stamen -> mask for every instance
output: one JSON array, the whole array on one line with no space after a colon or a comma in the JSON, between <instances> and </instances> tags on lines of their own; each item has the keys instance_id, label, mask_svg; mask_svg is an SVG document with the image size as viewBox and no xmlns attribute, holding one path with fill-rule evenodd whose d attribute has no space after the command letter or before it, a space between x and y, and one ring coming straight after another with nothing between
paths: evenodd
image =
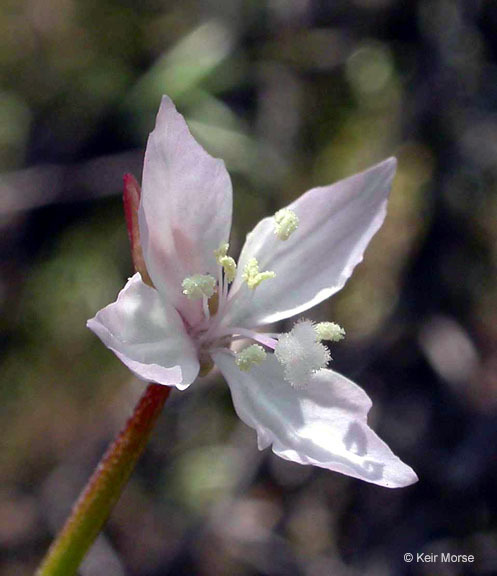
<instances>
[{"instance_id":1,"label":"stamen","mask_svg":"<svg viewBox=\"0 0 497 576\"><path fill-rule=\"evenodd\" d=\"M314 326L314 330L315 330L318 341L324 341L322 340L337 342L345 338L345 331L342 327L335 323L331 322L321 322Z\"/></svg>"},{"instance_id":2,"label":"stamen","mask_svg":"<svg viewBox=\"0 0 497 576\"><path fill-rule=\"evenodd\" d=\"M253 344L240 352L236 354L235 362L238 367L241 371L248 372L254 364L258 365L262 363L266 357L266 353L262 346L257 344Z\"/></svg>"},{"instance_id":3,"label":"stamen","mask_svg":"<svg viewBox=\"0 0 497 576\"><path fill-rule=\"evenodd\" d=\"M208 298L204 295L202 301L204 315L207 321L210 317L210 311L208 302Z\"/></svg>"},{"instance_id":4,"label":"stamen","mask_svg":"<svg viewBox=\"0 0 497 576\"><path fill-rule=\"evenodd\" d=\"M229 248L229 243L222 243L218 249L214 250L214 254L219 265L223 268L226 279L228 283L232 283L236 275L236 271L237 267L235 260L231 257L226 255Z\"/></svg>"},{"instance_id":5,"label":"stamen","mask_svg":"<svg viewBox=\"0 0 497 576\"><path fill-rule=\"evenodd\" d=\"M263 333L240 327L227 327L229 328L218 330L216 332L216 337L229 336L233 339L237 337L247 338L255 341L272 350L274 350L278 342L275 338L277 335L270 333Z\"/></svg>"},{"instance_id":6,"label":"stamen","mask_svg":"<svg viewBox=\"0 0 497 576\"><path fill-rule=\"evenodd\" d=\"M288 239L293 232L298 228L299 219L293 210L287 208L283 208L276 212L274 216L275 223L275 227L274 231L278 238L284 241Z\"/></svg>"},{"instance_id":7,"label":"stamen","mask_svg":"<svg viewBox=\"0 0 497 576\"><path fill-rule=\"evenodd\" d=\"M259 272L259 267L258 262L256 258L251 258L245 267L242 277L247 283L249 288L254 289L264 280L276 277L275 271L269 271Z\"/></svg>"},{"instance_id":8,"label":"stamen","mask_svg":"<svg viewBox=\"0 0 497 576\"><path fill-rule=\"evenodd\" d=\"M223 257L227 255L227 252L229 248L229 243L221 243L218 250L214 250L214 254L219 264L219 260Z\"/></svg>"},{"instance_id":9,"label":"stamen","mask_svg":"<svg viewBox=\"0 0 497 576\"><path fill-rule=\"evenodd\" d=\"M185 278L182 283L183 292L188 298L193 300L200 299L204 297L210 298L214 293L216 285L216 281L214 277L208 274L204 275L196 274L192 276Z\"/></svg>"},{"instance_id":10,"label":"stamen","mask_svg":"<svg viewBox=\"0 0 497 576\"><path fill-rule=\"evenodd\" d=\"M235 279L237 266L235 261L232 257L228 256L223 256L218 260L219 264L223 267L226 279L229 284Z\"/></svg>"},{"instance_id":11,"label":"stamen","mask_svg":"<svg viewBox=\"0 0 497 576\"><path fill-rule=\"evenodd\" d=\"M275 348L275 356L284 368L284 377L293 387L300 388L305 387L313 373L326 367L331 358L329 351L325 346L316 340L316 333L313 323L309 321L300 321L294 325L293 329L289 333L280 335L279 341Z\"/></svg>"}]
</instances>

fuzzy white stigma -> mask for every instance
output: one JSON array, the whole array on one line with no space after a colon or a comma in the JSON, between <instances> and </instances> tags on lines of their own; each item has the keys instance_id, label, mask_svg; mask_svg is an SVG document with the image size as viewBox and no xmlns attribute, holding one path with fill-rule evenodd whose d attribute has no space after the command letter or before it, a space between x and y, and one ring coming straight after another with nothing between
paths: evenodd
<instances>
[{"instance_id":1,"label":"fuzzy white stigma","mask_svg":"<svg viewBox=\"0 0 497 576\"><path fill-rule=\"evenodd\" d=\"M288 239L293 232L298 228L299 219L293 210L287 208L283 208L276 212L274 216L275 223L275 227L274 231L278 238L284 241Z\"/></svg>"},{"instance_id":2,"label":"fuzzy white stigma","mask_svg":"<svg viewBox=\"0 0 497 576\"><path fill-rule=\"evenodd\" d=\"M253 365L256 364L258 365L262 363L266 357L266 353L263 347L257 344L253 344L236 354L236 358L235 362L238 367L241 371L248 372Z\"/></svg>"},{"instance_id":3,"label":"fuzzy white stigma","mask_svg":"<svg viewBox=\"0 0 497 576\"><path fill-rule=\"evenodd\" d=\"M315 333L319 341L324 341L322 340L337 342L345 338L345 331L342 327L335 323L331 322L321 322L314 326Z\"/></svg>"},{"instance_id":4,"label":"fuzzy white stigma","mask_svg":"<svg viewBox=\"0 0 497 576\"><path fill-rule=\"evenodd\" d=\"M226 255L229 248L229 243L222 243L219 248L220 249L214 251L215 256L217 261L219 265L221 265L224 271L225 277L228 283L232 283L236 275L237 265L235 260L231 257Z\"/></svg>"},{"instance_id":5,"label":"fuzzy white stigma","mask_svg":"<svg viewBox=\"0 0 497 576\"><path fill-rule=\"evenodd\" d=\"M288 333L280 335L279 339L274 352L277 359L284 368L284 377L294 388L301 388L305 387L313 373L326 367L331 358L329 351L324 345L317 341L316 336L315 327L311 321L305 320L295 324L292 330Z\"/></svg>"},{"instance_id":6,"label":"fuzzy white stigma","mask_svg":"<svg viewBox=\"0 0 497 576\"><path fill-rule=\"evenodd\" d=\"M216 281L214 277L209 274L205 275L196 274L192 276L185 278L182 283L183 293L185 295L190 299L194 300L201 299L205 296L207 298L213 296L216 286Z\"/></svg>"},{"instance_id":7,"label":"fuzzy white stigma","mask_svg":"<svg viewBox=\"0 0 497 576\"><path fill-rule=\"evenodd\" d=\"M256 258L251 258L245 267L243 272L242 279L246 281L249 288L254 289L264 280L274 278L276 275L274 271L269 271L259 272L259 266L258 262Z\"/></svg>"}]
</instances>

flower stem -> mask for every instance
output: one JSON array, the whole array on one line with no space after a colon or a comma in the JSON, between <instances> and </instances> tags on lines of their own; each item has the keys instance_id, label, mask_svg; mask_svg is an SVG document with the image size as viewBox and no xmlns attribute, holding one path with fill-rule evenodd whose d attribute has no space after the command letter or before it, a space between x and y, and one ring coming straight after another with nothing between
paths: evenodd
<instances>
[{"instance_id":1,"label":"flower stem","mask_svg":"<svg viewBox=\"0 0 497 576\"><path fill-rule=\"evenodd\" d=\"M76 574L79 565L87 551L97 536L116 502L147 443L149 436L170 392L170 387L154 384L150 384L138 402L131 417L117 437L109 447L76 502L68 519L57 537L52 544L35 576L71 576Z\"/></svg>"}]
</instances>

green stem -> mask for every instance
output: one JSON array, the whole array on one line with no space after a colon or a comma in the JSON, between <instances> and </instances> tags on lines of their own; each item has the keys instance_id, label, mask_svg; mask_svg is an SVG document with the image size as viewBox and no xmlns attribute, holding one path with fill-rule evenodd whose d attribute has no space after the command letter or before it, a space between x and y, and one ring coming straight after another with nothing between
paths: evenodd
<instances>
[{"instance_id":1,"label":"green stem","mask_svg":"<svg viewBox=\"0 0 497 576\"><path fill-rule=\"evenodd\" d=\"M97 536L116 502L148 441L149 436L171 390L169 387L150 383L139 401L126 425L108 449L75 504L64 526L52 544L35 576L71 576L76 574L78 567L87 551Z\"/></svg>"}]
</instances>

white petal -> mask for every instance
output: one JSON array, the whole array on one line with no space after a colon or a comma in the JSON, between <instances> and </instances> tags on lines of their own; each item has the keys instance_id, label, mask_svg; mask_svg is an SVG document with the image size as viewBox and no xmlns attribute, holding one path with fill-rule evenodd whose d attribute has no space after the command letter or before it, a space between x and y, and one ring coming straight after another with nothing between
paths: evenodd
<instances>
[{"instance_id":1,"label":"white petal","mask_svg":"<svg viewBox=\"0 0 497 576\"><path fill-rule=\"evenodd\" d=\"M394 455L390 449L367 425L367 414L371 406L371 401L363 390L351 381L331 370L321 370L314 375L305 390L292 388L283 378L282 368L274 357L270 356L259 366L253 366L249 372L241 372L235 364L232 355L226 351L215 351L212 356L228 382L237 414L248 425L257 431L259 449L272 445L274 453L286 459L300 463L314 465L332 470L376 484L392 488L405 486L417 482L417 477L413 470Z\"/></svg>"},{"instance_id":2,"label":"white petal","mask_svg":"<svg viewBox=\"0 0 497 576\"><path fill-rule=\"evenodd\" d=\"M128 282L118 296L117 301L100 310L93 319L88 321L87 325L102 341L135 375L144 380L184 389L193 382L199 371L199 364L194 344L186 332L180 316L172 306L166 304L156 290L143 283L138 272Z\"/></svg>"},{"instance_id":3,"label":"white petal","mask_svg":"<svg viewBox=\"0 0 497 576\"><path fill-rule=\"evenodd\" d=\"M185 277L195 274L212 274L217 278L217 265L213 251L229 238L232 213L232 191L231 182L223 161L210 156L193 138L183 117L176 110L171 100L163 96L154 131L149 135L144 164L141 202L139 212L140 236L147 268L154 284L191 324L195 323L201 315L201 304L187 299L182 293L181 284Z\"/></svg>"},{"instance_id":4,"label":"white petal","mask_svg":"<svg viewBox=\"0 0 497 576\"><path fill-rule=\"evenodd\" d=\"M362 260L364 250L385 219L387 199L396 167L396 160L391 158L366 171L329 186L311 189L287 208L293 210L299 219L299 226L287 241L280 240L274 233L274 218L264 218L248 236L240 257L239 270L243 270L246 263L254 257L259 261L259 270L273 270L277 276L260 284L253 296L238 274L231 291L231 298L240 290L225 322L234 325L255 326L273 322L295 315L317 304L341 289L357 264Z\"/></svg>"}]
</instances>

